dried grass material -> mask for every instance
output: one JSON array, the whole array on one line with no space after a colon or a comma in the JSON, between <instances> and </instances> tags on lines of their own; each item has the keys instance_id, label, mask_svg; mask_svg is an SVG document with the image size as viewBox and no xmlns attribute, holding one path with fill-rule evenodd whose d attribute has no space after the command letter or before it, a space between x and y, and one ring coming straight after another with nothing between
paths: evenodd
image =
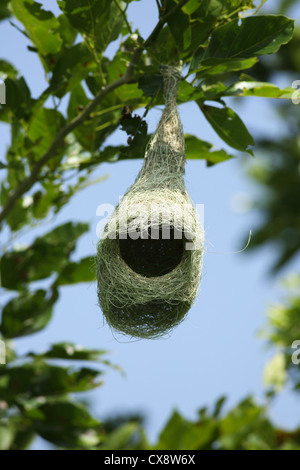
<instances>
[{"instance_id":1,"label":"dried grass material","mask_svg":"<svg viewBox=\"0 0 300 470\"><path fill-rule=\"evenodd\" d=\"M99 304L109 325L118 331L134 337L145 338L155 338L168 332L182 321L196 298L201 274L204 233L199 223L197 214L186 191L183 177L185 164L184 137L176 103L177 88L180 78L179 72L173 67L163 67L165 107L157 129L147 147L143 166L135 182L120 201L105 228L97 250L97 271Z\"/></svg>"}]
</instances>

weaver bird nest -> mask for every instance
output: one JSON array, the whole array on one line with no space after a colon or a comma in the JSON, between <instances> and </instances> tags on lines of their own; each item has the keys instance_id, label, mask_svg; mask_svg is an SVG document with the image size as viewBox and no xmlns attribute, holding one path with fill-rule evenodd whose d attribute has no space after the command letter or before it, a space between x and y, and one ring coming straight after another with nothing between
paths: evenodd
<instances>
[{"instance_id":1,"label":"weaver bird nest","mask_svg":"<svg viewBox=\"0 0 300 470\"><path fill-rule=\"evenodd\" d=\"M99 304L109 325L119 332L141 338L154 338L165 334L182 321L196 298L201 274L204 235L195 209L187 193L183 177L185 161L184 137L176 103L177 87L180 80L180 74L175 67L162 67L164 83L165 108L157 128L147 146L143 166L134 183L120 201L105 228L97 248L97 271Z\"/></svg>"}]
</instances>

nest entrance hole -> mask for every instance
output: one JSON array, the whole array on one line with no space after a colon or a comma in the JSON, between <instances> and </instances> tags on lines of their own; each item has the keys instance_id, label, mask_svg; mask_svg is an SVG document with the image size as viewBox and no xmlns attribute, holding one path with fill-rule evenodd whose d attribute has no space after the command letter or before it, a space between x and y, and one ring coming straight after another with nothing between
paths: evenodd
<instances>
[{"instance_id":1,"label":"nest entrance hole","mask_svg":"<svg viewBox=\"0 0 300 470\"><path fill-rule=\"evenodd\" d=\"M146 277L155 277L162 276L170 272L180 264L184 253L185 237L183 231L177 229L172 226L159 226L159 228L154 228L149 227L148 232L137 232L134 230L126 232L126 238L119 238L119 245L121 257L130 268L137 273Z\"/></svg>"}]
</instances>

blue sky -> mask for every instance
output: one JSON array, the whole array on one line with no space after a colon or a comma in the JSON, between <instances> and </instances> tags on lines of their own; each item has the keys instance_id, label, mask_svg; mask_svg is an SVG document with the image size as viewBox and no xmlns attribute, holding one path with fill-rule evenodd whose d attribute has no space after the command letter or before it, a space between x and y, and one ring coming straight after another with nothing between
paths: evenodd
<instances>
[{"instance_id":1,"label":"blue sky","mask_svg":"<svg viewBox=\"0 0 300 470\"><path fill-rule=\"evenodd\" d=\"M131 341L122 336L115 336L104 323L102 314L97 304L96 283L86 284L62 288L52 321L43 332L16 341L18 352L24 353L30 350L41 351L54 342L69 340L89 347L110 350L109 358L125 370L125 377L114 371L108 371L103 387L89 393L95 414L101 418L120 412L141 411L147 415L146 427L152 441L155 437L175 407L188 418L194 418L198 409L205 405L212 406L215 400L224 394L228 396L227 409L249 394L254 394L260 401L263 396L262 374L264 365L270 354L263 341L257 338L257 332L264 325L266 308L272 302L278 299L279 291L278 287L279 277L270 278L267 273L274 256L271 246L252 253L227 254L242 249L242 240L259 223L259 215L254 211L240 212L238 202L243 198L251 201L255 196L255 188L245 176L245 168L261 158L257 153L254 160L248 155L240 155L235 159L208 169L202 161L188 161L186 167L186 186L194 202L205 206L206 253L204 259L203 276L197 300L184 322L168 338L145 341ZM116 204L119 198L133 182L142 164L140 160L100 165L93 177L109 174L109 179L89 187L74 197L52 222L39 228L35 233L44 233L54 226L70 220L90 222L90 231L83 236L74 255L75 260L96 252L96 226L100 219L95 215L98 205L104 203ZM46 86L42 68L35 54L27 50L28 41L6 21L0 27L0 57L12 62L25 77L34 96L38 96ZM265 132L274 137L282 130L267 99L252 98L239 99L226 99L227 104L237 111L254 137ZM211 142L218 148L228 148L218 137L192 102L178 107L185 132ZM293 393L285 392L277 398L269 413L278 425L290 427L297 425L300 407ZM145 37L151 32L157 20L155 0L131 3L129 10L129 18ZM3 155L9 142L8 126L0 122L0 155ZM161 110L153 110L146 116L150 131L154 130L161 114ZM281 272L280 277L299 268L299 258ZM118 144L127 139L119 130L108 142ZM59 12L55 1L40 1L44 7ZM33 235L23 235L18 242L29 243ZM44 448L43 440L37 440L35 448ZM291 86L278 77L281 86ZM114 44L108 53L114 52Z\"/></svg>"}]
</instances>

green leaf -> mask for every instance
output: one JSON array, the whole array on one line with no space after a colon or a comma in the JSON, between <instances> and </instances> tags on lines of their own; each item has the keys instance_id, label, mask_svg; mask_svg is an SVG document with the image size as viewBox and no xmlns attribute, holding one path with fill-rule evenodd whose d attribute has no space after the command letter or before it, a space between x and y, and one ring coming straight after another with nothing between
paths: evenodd
<instances>
[{"instance_id":1,"label":"green leaf","mask_svg":"<svg viewBox=\"0 0 300 470\"><path fill-rule=\"evenodd\" d=\"M195 88L192 84L185 80L181 80L179 83L177 93L177 102L180 103L185 103L189 101L192 101L198 98L199 99L203 98L203 92L200 86Z\"/></svg>"},{"instance_id":2,"label":"green leaf","mask_svg":"<svg viewBox=\"0 0 300 470\"><path fill-rule=\"evenodd\" d=\"M13 79L17 78L18 72L13 65L5 60L0 60L0 77L3 81L4 80L8 77L9 77Z\"/></svg>"},{"instance_id":3,"label":"green leaf","mask_svg":"<svg viewBox=\"0 0 300 470\"><path fill-rule=\"evenodd\" d=\"M203 3L198 1L200 0L189 0L188 2L183 5L182 10L190 15L198 11L198 15L200 16L199 8L200 10L201 6L201 3ZM220 14L220 11L218 11L218 14ZM216 7L216 4L213 6Z\"/></svg>"},{"instance_id":4,"label":"green leaf","mask_svg":"<svg viewBox=\"0 0 300 470\"><path fill-rule=\"evenodd\" d=\"M204 77L208 75L213 75L220 74L242 70L246 70L252 67L256 63L258 59L256 57L244 59L240 58L211 58L202 60L198 50L193 57L190 68L189 73L190 74L197 72L197 78Z\"/></svg>"},{"instance_id":5,"label":"green leaf","mask_svg":"<svg viewBox=\"0 0 300 470\"><path fill-rule=\"evenodd\" d=\"M91 53L88 49L85 43L79 43L65 50L58 60L54 68L50 84L50 88L57 97L61 98L69 91L75 88L81 81L87 77L90 72L96 70L97 66Z\"/></svg>"},{"instance_id":6,"label":"green leaf","mask_svg":"<svg viewBox=\"0 0 300 470\"><path fill-rule=\"evenodd\" d=\"M296 354L296 358L299 358L298 348L297 344L291 347L296 338L300 338L300 325L297 319L299 318L300 310L300 275L295 273L284 280L284 284L282 283L285 290L282 300L276 304L272 305L268 308L267 315L268 322L265 328L260 333L261 336L268 341L271 346L275 346L278 351L282 351L283 349L292 356L293 350ZM291 360L291 366L296 368L297 364L293 364ZM283 167L278 167L281 172Z\"/></svg>"},{"instance_id":7,"label":"green leaf","mask_svg":"<svg viewBox=\"0 0 300 470\"><path fill-rule=\"evenodd\" d=\"M101 357L102 356L107 354L107 350L97 350L87 349L80 345L76 345L72 343L61 342L63 343L59 343L53 344L49 350L43 353L38 354L34 353L28 353L26 357L32 357L36 359L61 359L83 361L91 361L95 362L100 363L117 371L123 373L122 369L120 367Z\"/></svg>"},{"instance_id":8,"label":"green leaf","mask_svg":"<svg viewBox=\"0 0 300 470\"><path fill-rule=\"evenodd\" d=\"M201 3L197 0L191 0L182 7L182 11L190 15L191 43L189 48L185 56L186 60L190 61L190 58L196 48L205 43L210 33L213 29L218 21L222 21L221 17L224 6L224 1L220 0L203 0Z\"/></svg>"},{"instance_id":9,"label":"green leaf","mask_svg":"<svg viewBox=\"0 0 300 470\"><path fill-rule=\"evenodd\" d=\"M214 30L208 45L201 56L198 51L200 61L210 58L249 58L265 54L271 54L277 51L281 45L287 43L292 37L294 26L294 21L283 16L269 15L264 16L250 17L241 20L236 19Z\"/></svg>"},{"instance_id":10,"label":"green leaf","mask_svg":"<svg viewBox=\"0 0 300 470\"><path fill-rule=\"evenodd\" d=\"M83 0L58 0L57 2L60 8L67 16L74 28L83 33L89 34L95 26L96 22L101 16L105 14L105 10L109 9L111 3L114 3L107 0L91 0L87 1Z\"/></svg>"},{"instance_id":11,"label":"green leaf","mask_svg":"<svg viewBox=\"0 0 300 470\"><path fill-rule=\"evenodd\" d=\"M102 55L106 49L109 43L117 39L121 31L123 23L123 17L120 10L115 3L110 0L89 0L89 3L85 0L58 0L58 4L61 9L67 16L74 28L88 37L98 54ZM123 4L117 0L121 9Z\"/></svg>"},{"instance_id":12,"label":"green leaf","mask_svg":"<svg viewBox=\"0 0 300 470\"><path fill-rule=\"evenodd\" d=\"M118 126L121 115L121 110L124 104L121 104L119 98L114 93L110 93L102 102L102 107L91 115L91 119L85 122L81 126L74 130L74 133L78 141L85 151L93 152L98 151L101 144ZM75 118L90 101L87 97L83 87L80 85L72 90L68 108L68 118L71 119Z\"/></svg>"},{"instance_id":13,"label":"green leaf","mask_svg":"<svg viewBox=\"0 0 300 470\"><path fill-rule=\"evenodd\" d=\"M127 135L134 135L138 132L142 125L147 128L147 122L143 121L141 117L137 115L132 116L131 114L127 115L124 115L121 120L121 130L125 131Z\"/></svg>"},{"instance_id":14,"label":"green leaf","mask_svg":"<svg viewBox=\"0 0 300 470\"><path fill-rule=\"evenodd\" d=\"M0 11L0 21L4 20L5 19L10 17L11 16L11 12L8 7L10 0L1 0Z\"/></svg>"},{"instance_id":15,"label":"green leaf","mask_svg":"<svg viewBox=\"0 0 300 470\"><path fill-rule=\"evenodd\" d=\"M0 449L1 451L5 450L9 450L11 447L15 438L15 435L17 431L15 427L11 423L7 422L1 422L0 420Z\"/></svg>"},{"instance_id":16,"label":"green leaf","mask_svg":"<svg viewBox=\"0 0 300 470\"><path fill-rule=\"evenodd\" d=\"M205 141L199 139L195 136L191 135L185 135L185 150L187 159L206 159L207 163L211 165L225 161L229 159L234 158L233 156L228 154L225 150L213 150L213 145Z\"/></svg>"},{"instance_id":17,"label":"green leaf","mask_svg":"<svg viewBox=\"0 0 300 470\"><path fill-rule=\"evenodd\" d=\"M245 11L250 10L254 8L254 0L202 0L200 3L199 0L189 0L182 8L183 10L191 15L193 19L200 19L206 16L215 16L218 20L218 22L222 21L227 23L230 19L234 18L238 18L241 16L241 12L245 13Z\"/></svg>"},{"instance_id":18,"label":"green leaf","mask_svg":"<svg viewBox=\"0 0 300 470\"><path fill-rule=\"evenodd\" d=\"M89 168L90 166L97 165L101 162L114 162L118 160L119 156L120 153L123 148L125 152L126 147L124 146L107 146L97 155L93 157L89 157L86 159L81 161L79 167L80 169Z\"/></svg>"},{"instance_id":19,"label":"green leaf","mask_svg":"<svg viewBox=\"0 0 300 470\"><path fill-rule=\"evenodd\" d=\"M201 45L205 46L208 39L216 27L220 27L222 24L226 24L230 20L238 18L242 11L243 15L247 9L253 8L253 1L249 0L202 0L201 2L198 0L190 0L182 6L182 11L189 15L189 20L191 32L191 39L190 46L186 50L182 56L186 62L190 62L191 57L197 48Z\"/></svg>"},{"instance_id":20,"label":"green leaf","mask_svg":"<svg viewBox=\"0 0 300 470\"><path fill-rule=\"evenodd\" d=\"M181 51L183 51L189 47L191 40L191 30L190 25L189 16L184 13L179 7L175 12L167 18L167 22L170 28L172 34L176 43ZM176 2L173 0L167 0L164 5L165 9L163 14L167 14L176 6Z\"/></svg>"},{"instance_id":21,"label":"green leaf","mask_svg":"<svg viewBox=\"0 0 300 470\"><path fill-rule=\"evenodd\" d=\"M250 145L254 145L254 141L244 124L237 114L231 109L227 107L219 108L198 103L206 118L220 137L231 147L241 151L246 151L252 155L253 155L253 151L247 147Z\"/></svg>"},{"instance_id":22,"label":"green leaf","mask_svg":"<svg viewBox=\"0 0 300 470\"><path fill-rule=\"evenodd\" d=\"M143 92L145 96L149 96L152 97L158 94L161 89L162 91L163 85L163 78L161 74L157 74L153 75L152 74L150 75L144 75L140 77L138 82L138 86Z\"/></svg>"},{"instance_id":23,"label":"green leaf","mask_svg":"<svg viewBox=\"0 0 300 470\"><path fill-rule=\"evenodd\" d=\"M84 123L80 126L74 130L74 134L79 143L85 150L92 151L99 147L100 143L100 138L98 141L95 129L95 124L90 120ZM71 93L68 108L68 119L71 120L78 116L83 109L87 106L90 101L87 96L82 86L78 85Z\"/></svg>"},{"instance_id":24,"label":"green leaf","mask_svg":"<svg viewBox=\"0 0 300 470\"><path fill-rule=\"evenodd\" d=\"M56 281L56 286L85 282L91 282L95 281L96 276L94 267L95 261L95 257L89 257L82 259L78 262L73 262L68 264L62 271L58 277Z\"/></svg>"},{"instance_id":25,"label":"green leaf","mask_svg":"<svg viewBox=\"0 0 300 470\"><path fill-rule=\"evenodd\" d=\"M62 45L62 40L57 31L59 30L60 26L59 22L52 12L43 9L41 4L32 0L11 0L13 12L16 17L24 26L29 37L38 50L39 53L43 58L50 54L54 54L58 53Z\"/></svg>"},{"instance_id":26,"label":"green leaf","mask_svg":"<svg viewBox=\"0 0 300 470\"><path fill-rule=\"evenodd\" d=\"M13 209L10 213L6 218L6 222L12 231L17 231L21 228L26 224L31 222L30 217L30 213L24 207L24 203L26 202L26 198L20 198L16 203ZM1 186L1 200L7 200L9 196L10 192L9 188L4 186L4 181Z\"/></svg>"},{"instance_id":27,"label":"green leaf","mask_svg":"<svg viewBox=\"0 0 300 470\"><path fill-rule=\"evenodd\" d=\"M80 170L86 167L90 166L90 164L99 164L100 161L99 154L92 156L89 153L80 151L81 147L82 146L78 146L78 151L74 152L70 152L66 160L60 165L60 169L63 171L73 169L78 169Z\"/></svg>"},{"instance_id":28,"label":"green leaf","mask_svg":"<svg viewBox=\"0 0 300 470\"><path fill-rule=\"evenodd\" d=\"M150 137L147 133L148 126L146 121L137 116L132 117L130 116L124 116L121 122L122 124L121 129L125 131L129 135L133 137L129 137L128 142L129 144L127 148L122 146L118 149L128 157L126 158L143 158L145 153L146 147Z\"/></svg>"},{"instance_id":29,"label":"green leaf","mask_svg":"<svg viewBox=\"0 0 300 470\"><path fill-rule=\"evenodd\" d=\"M52 315L52 307L58 297L57 291L53 291L52 295L49 300L47 297L47 292L43 290L38 290L33 293L26 292L21 294L7 303L3 308L2 315L1 332L5 338L13 338L32 334L37 332L44 328L50 320Z\"/></svg>"},{"instance_id":30,"label":"green leaf","mask_svg":"<svg viewBox=\"0 0 300 470\"><path fill-rule=\"evenodd\" d=\"M273 98L292 99L295 89L291 87L289 87L282 89L279 88L275 85L269 83L252 81L242 81L233 84L225 90L222 94L224 96L251 96Z\"/></svg>"},{"instance_id":31,"label":"green leaf","mask_svg":"<svg viewBox=\"0 0 300 470\"><path fill-rule=\"evenodd\" d=\"M18 201L11 213L7 216L6 221L12 231L19 230L25 223L35 224L37 220L43 219L50 213L57 214L64 205L68 203L71 197L79 190L83 187L85 180L81 180L73 185L63 186L60 179L54 180L50 177L49 179L45 178L41 182L42 188L38 190L31 195L26 195ZM17 187L21 180L20 173L22 172L13 166L10 172L17 177L10 182L10 186L2 186L1 200L5 203L8 195L12 188ZM79 163L71 165L64 162L62 165L56 166L58 173L66 169L75 168L79 168ZM52 161L56 163L60 159L59 155ZM50 163L51 170L54 166Z\"/></svg>"},{"instance_id":32,"label":"green leaf","mask_svg":"<svg viewBox=\"0 0 300 470\"><path fill-rule=\"evenodd\" d=\"M57 2L59 7L66 15L75 29L84 33L89 34L97 17L101 16L102 11L100 11L110 5L108 0L100 1L92 0L88 1L80 0L58 0Z\"/></svg>"},{"instance_id":33,"label":"green leaf","mask_svg":"<svg viewBox=\"0 0 300 470\"><path fill-rule=\"evenodd\" d=\"M103 6L102 16L96 19L95 30L94 37L95 35L95 43L96 49L100 54L104 52L109 44L113 41L117 39L121 32L123 24L123 17L119 9L114 2L109 1L109 6ZM122 9L122 2L116 0L119 4Z\"/></svg>"},{"instance_id":34,"label":"green leaf","mask_svg":"<svg viewBox=\"0 0 300 470\"><path fill-rule=\"evenodd\" d=\"M72 46L77 36L77 32L76 30L71 24L67 16L63 14L62 14L57 18L60 24L59 32L61 37L63 40L65 45L68 46Z\"/></svg>"},{"instance_id":35,"label":"green leaf","mask_svg":"<svg viewBox=\"0 0 300 470\"><path fill-rule=\"evenodd\" d=\"M32 426L31 422L22 416L23 417L17 417L13 418L13 422L17 430L11 450L27 450L30 446L35 436Z\"/></svg>"},{"instance_id":36,"label":"green leaf","mask_svg":"<svg viewBox=\"0 0 300 470\"><path fill-rule=\"evenodd\" d=\"M211 84L209 79L208 81L207 79L207 83L208 84L204 83L199 87L202 91L203 97L201 101L209 100L212 101L212 100L219 101L227 87L226 86L222 81L218 81L216 82L212 80L211 79Z\"/></svg>"},{"instance_id":37,"label":"green leaf","mask_svg":"<svg viewBox=\"0 0 300 470\"><path fill-rule=\"evenodd\" d=\"M212 419L202 423L193 423L186 420L175 410L159 437L159 441L155 447L158 450L194 450L203 447L208 443L212 441L217 425Z\"/></svg>"},{"instance_id":38,"label":"green leaf","mask_svg":"<svg viewBox=\"0 0 300 470\"><path fill-rule=\"evenodd\" d=\"M133 423L127 423L110 433L104 441L103 445L101 446L101 450L121 450L132 449L135 442L137 438L137 435L140 431L140 424L131 422Z\"/></svg>"},{"instance_id":39,"label":"green leaf","mask_svg":"<svg viewBox=\"0 0 300 470\"><path fill-rule=\"evenodd\" d=\"M179 58L179 51L176 43L169 27L167 24L160 32L157 37L156 41L153 42L148 49L148 52L150 56L155 62L156 65L159 66L162 64L168 64L177 62Z\"/></svg>"},{"instance_id":40,"label":"green leaf","mask_svg":"<svg viewBox=\"0 0 300 470\"><path fill-rule=\"evenodd\" d=\"M133 45L128 39L122 46L122 51L118 51L115 55L112 61L109 61L102 67L105 71L107 75L107 81L110 83L118 79L125 74L131 59L131 53L126 51L127 46L130 52L138 46L136 40ZM143 94L139 88L137 83L132 84L126 84L119 87L114 90L113 95L116 103L125 104L128 106L144 106L144 100L141 101ZM97 88L92 91L95 95L99 90L103 84L99 80L99 73L96 82Z\"/></svg>"},{"instance_id":41,"label":"green leaf","mask_svg":"<svg viewBox=\"0 0 300 470\"><path fill-rule=\"evenodd\" d=\"M216 418L220 416L222 410L226 400L226 396L221 396L216 402L214 406L213 415L214 418Z\"/></svg>"},{"instance_id":42,"label":"green leaf","mask_svg":"<svg viewBox=\"0 0 300 470\"><path fill-rule=\"evenodd\" d=\"M237 17L238 12L245 9L245 5L246 6L251 9L252 2L248 0L201 0L203 1L195 0L189 0L183 5L182 10L191 15L193 19L199 19L212 16L217 17L221 19L226 18L227 15L231 17L233 12Z\"/></svg>"},{"instance_id":43,"label":"green leaf","mask_svg":"<svg viewBox=\"0 0 300 470\"><path fill-rule=\"evenodd\" d=\"M35 219L42 219L47 216L50 211L54 210L56 214L61 206L69 200L68 194L66 194L60 184L56 184L53 182L47 182L45 181L42 183L43 187L43 191L39 190L33 194L32 199L32 205L28 206L27 210L31 213L31 217Z\"/></svg>"},{"instance_id":44,"label":"green leaf","mask_svg":"<svg viewBox=\"0 0 300 470\"><path fill-rule=\"evenodd\" d=\"M31 443L34 437L32 426L30 420L20 416L11 416L8 420L8 418L1 420L0 418L0 450L26 450Z\"/></svg>"},{"instance_id":45,"label":"green leaf","mask_svg":"<svg viewBox=\"0 0 300 470\"><path fill-rule=\"evenodd\" d=\"M95 445L99 444L102 438L100 431L100 423L92 417L83 405L67 398L59 398L57 399L49 399L43 404L35 403L30 409L28 405L26 412L27 416L35 418L33 422L35 431L42 437L60 447L75 448L90 448Z\"/></svg>"},{"instance_id":46,"label":"green leaf","mask_svg":"<svg viewBox=\"0 0 300 470\"><path fill-rule=\"evenodd\" d=\"M252 398L248 398L240 403L223 418L220 423L220 436L219 441L221 445L221 449L236 450L253 448L253 443L251 443L251 437L257 438L258 442L254 448L259 448L263 449L276 448L275 430L267 420L265 417L264 409L255 404Z\"/></svg>"},{"instance_id":47,"label":"green leaf","mask_svg":"<svg viewBox=\"0 0 300 470\"><path fill-rule=\"evenodd\" d=\"M25 249L21 249L18 251L8 252L4 254L1 260L1 279L3 287L11 289L18 289L25 283L31 282L49 277L54 272L60 273L65 266L69 264L69 256L75 248L77 239L88 230L88 224L78 223L80 224L66 223L56 228L42 237L37 238L32 245Z\"/></svg>"},{"instance_id":48,"label":"green leaf","mask_svg":"<svg viewBox=\"0 0 300 470\"><path fill-rule=\"evenodd\" d=\"M29 353L28 356L41 359L60 359L75 360L86 361L103 362L100 356L107 354L107 350L95 350L87 349L80 345L75 345L72 343L63 342L54 344L51 347L47 352L39 354Z\"/></svg>"},{"instance_id":49,"label":"green leaf","mask_svg":"<svg viewBox=\"0 0 300 470\"><path fill-rule=\"evenodd\" d=\"M4 370L0 376L4 385L3 377L7 377L7 382L3 387L0 383L0 398L15 402L18 396L22 396L22 399L27 399L43 396L50 396L70 393L81 392L93 389L101 385L98 379L100 373L98 370L87 368L81 368L75 371L71 369L48 364L40 360L36 360L29 363L22 364L22 366L17 366Z\"/></svg>"},{"instance_id":50,"label":"green leaf","mask_svg":"<svg viewBox=\"0 0 300 470\"><path fill-rule=\"evenodd\" d=\"M264 371L263 379L266 386L274 388L277 393L286 385L287 379L287 370L286 372L287 365L285 356L283 352L277 352L267 363L265 366Z\"/></svg>"},{"instance_id":51,"label":"green leaf","mask_svg":"<svg viewBox=\"0 0 300 470\"><path fill-rule=\"evenodd\" d=\"M1 106L0 104L0 121L8 123L10 123L10 117L9 110L7 106Z\"/></svg>"}]
</instances>

